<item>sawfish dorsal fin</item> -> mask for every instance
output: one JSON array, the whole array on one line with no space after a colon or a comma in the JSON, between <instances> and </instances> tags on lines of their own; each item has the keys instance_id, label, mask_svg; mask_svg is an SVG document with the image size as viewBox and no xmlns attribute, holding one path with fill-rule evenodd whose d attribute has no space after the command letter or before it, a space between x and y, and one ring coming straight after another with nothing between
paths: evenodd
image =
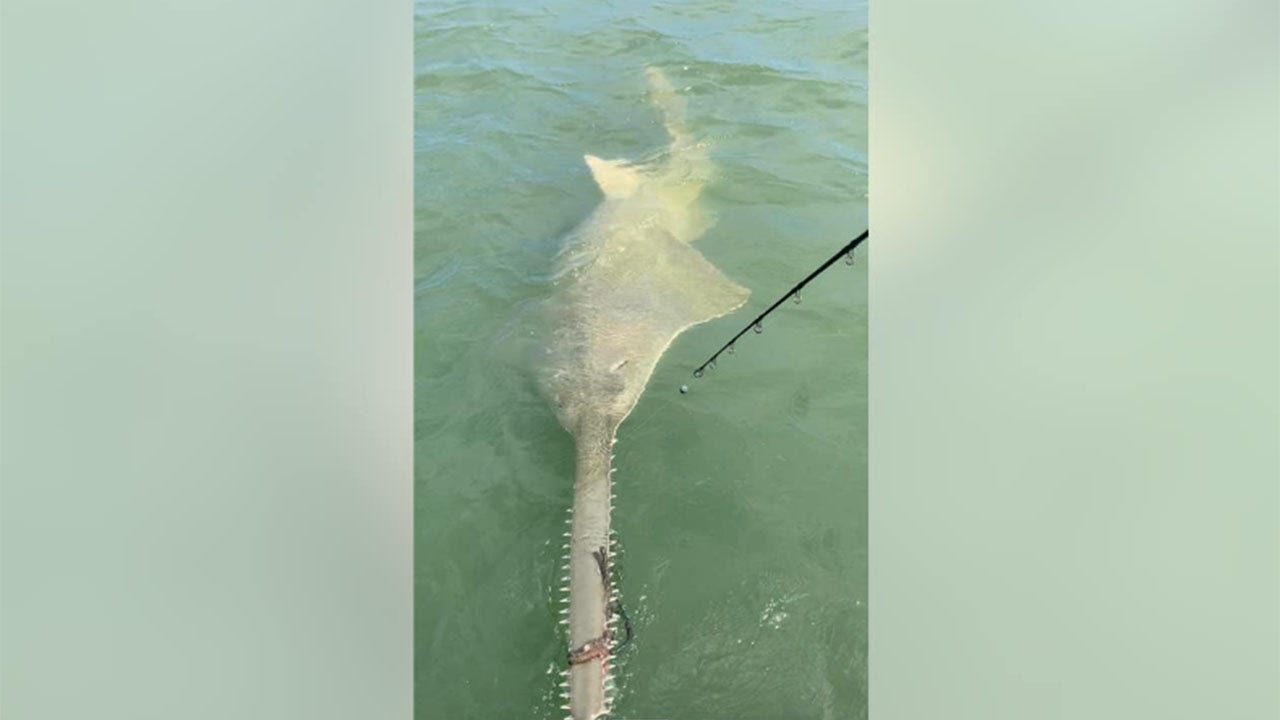
<instances>
[{"instance_id":1,"label":"sawfish dorsal fin","mask_svg":"<svg viewBox=\"0 0 1280 720\"><path fill-rule=\"evenodd\" d=\"M606 198L623 198L628 197L634 193L640 184L642 177L640 172L623 160L606 160L589 154L584 156L584 160L590 169L594 179Z\"/></svg>"}]
</instances>

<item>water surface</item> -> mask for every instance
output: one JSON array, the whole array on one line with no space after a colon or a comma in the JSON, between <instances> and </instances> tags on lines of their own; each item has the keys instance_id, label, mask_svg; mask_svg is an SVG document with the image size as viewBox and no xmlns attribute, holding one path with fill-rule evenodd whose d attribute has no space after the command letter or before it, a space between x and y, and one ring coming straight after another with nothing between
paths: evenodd
<instances>
[{"instance_id":1,"label":"water surface","mask_svg":"<svg viewBox=\"0 0 1280 720\"><path fill-rule=\"evenodd\" d=\"M811 1L774 5L722 2L639 4L418 2L416 10L416 710L418 718L561 718L556 683L566 647L557 622L560 546L572 494L574 445L536 390L532 364L539 338L536 308L549 296L553 259L562 239L601 200L581 155L635 158L651 155L667 143L659 115L645 100L644 66L659 65L687 97L689 128L709 145L719 173L703 197L720 221L697 243L701 253L754 295L743 310L683 333L668 351L618 438L614 527L620 536L619 577L623 601L636 627L636 641L616 658L620 690L615 717L682 720L862 718L866 716L866 264L835 266L806 289L802 305L785 305L702 380L689 371L755 314L866 226L866 3Z\"/></svg>"}]
</instances>

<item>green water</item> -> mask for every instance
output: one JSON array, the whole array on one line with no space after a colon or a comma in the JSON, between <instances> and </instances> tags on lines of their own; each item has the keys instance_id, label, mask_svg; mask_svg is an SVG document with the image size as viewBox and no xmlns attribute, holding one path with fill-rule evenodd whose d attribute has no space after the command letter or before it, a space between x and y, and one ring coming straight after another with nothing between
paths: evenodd
<instances>
[{"instance_id":1,"label":"green water","mask_svg":"<svg viewBox=\"0 0 1280 720\"><path fill-rule=\"evenodd\" d=\"M573 445L534 386L532 363L541 340L536 308L549 294L552 262L562 240L601 200L581 156L640 158L667 142L657 113L645 100L644 66L659 65L688 99L688 126L709 145L719 173L703 197L720 221L696 245L707 258L754 294L745 309L682 334L663 358L638 406L618 431L614 525L619 538L618 580L637 638L615 658L620 691L614 718L687 720L860 718L866 716L867 541L866 484L866 264L836 265L806 289L801 306L786 304L700 381L689 376L693 367L782 292L866 226L866 4L813 0L783 5L720 2L674 3L647 8L630 3L417 2L415 27L416 61L416 712L418 719L563 718L556 686L566 646L558 619L560 545L573 489Z\"/></svg>"}]
</instances>

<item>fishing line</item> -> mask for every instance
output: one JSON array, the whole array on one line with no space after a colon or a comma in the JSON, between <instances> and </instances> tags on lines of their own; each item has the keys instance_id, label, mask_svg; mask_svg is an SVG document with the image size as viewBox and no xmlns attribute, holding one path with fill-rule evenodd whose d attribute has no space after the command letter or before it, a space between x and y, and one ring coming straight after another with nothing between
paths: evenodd
<instances>
[{"instance_id":1,"label":"fishing line","mask_svg":"<svg viewBox=\"0 0 1280 720\"><path fill-rule=\"evenodd\" d=\"M854 265L854 249L869 237L869 228L852 240L805 278L789 290L729 340L705 362L693 371L694 378L701 378L708 368L714 368L717 360L721 354L727 351L733 355L736 341L750 329L757 333L763 333L763 319L790 298L799 304L801 296L800 291L812 280L844 256L847 265Z\"/></svg>"}]
</instances>

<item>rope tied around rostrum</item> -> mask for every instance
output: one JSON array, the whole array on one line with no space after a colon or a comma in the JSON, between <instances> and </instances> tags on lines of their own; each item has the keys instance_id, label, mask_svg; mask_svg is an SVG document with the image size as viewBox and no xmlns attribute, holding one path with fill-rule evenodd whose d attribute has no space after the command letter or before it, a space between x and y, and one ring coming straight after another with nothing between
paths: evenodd
<instances>
[{"instance_id":1,"label":"rope tied around rostrum","mask_svg":"<svg viewBox=\"0 0 1280 720\"><path fill-rule=\"evenodd\" d=\"M620 650L633 640L633 629L632 624L619 599L610 603L606 604L606 624L604 633L600 636L569 650L567 658L569 665L575 665L598 659L604 659ZM604 594L607 599L611 594L612 586L611 569L609 565L607 550L603 546L591 552L599 568L604 588ZM611 647L613 636L608 624L615 613L622 618L626 638L615 647Z\"/></svg>"}]
</instances>

